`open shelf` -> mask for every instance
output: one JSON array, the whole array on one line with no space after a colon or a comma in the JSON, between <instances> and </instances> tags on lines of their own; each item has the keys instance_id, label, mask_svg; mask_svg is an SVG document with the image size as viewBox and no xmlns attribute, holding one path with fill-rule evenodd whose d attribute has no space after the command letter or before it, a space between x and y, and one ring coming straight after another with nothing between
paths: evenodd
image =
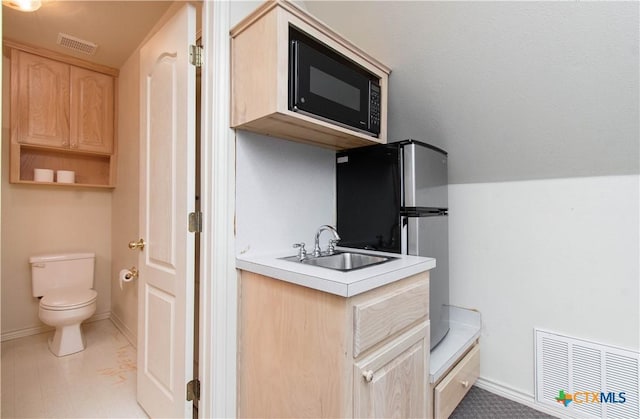
<instances>
[{"instance_id":1,"label":"open shelf","mask_svg":"<svg viewBox=\"0 0 640 419\"><path fill-rule=\"evenodd\" d=\"M12 183L20 183L44 185L95 187L113 188L115 185L110 175L111 171L112 157L108 155L68 152L21 145L19 156L19 168L12 168ZM75 172L75 183L34 182L34 168L51 169L55 171L60 170L69 170Z\"/></svg>"}]
</instances>

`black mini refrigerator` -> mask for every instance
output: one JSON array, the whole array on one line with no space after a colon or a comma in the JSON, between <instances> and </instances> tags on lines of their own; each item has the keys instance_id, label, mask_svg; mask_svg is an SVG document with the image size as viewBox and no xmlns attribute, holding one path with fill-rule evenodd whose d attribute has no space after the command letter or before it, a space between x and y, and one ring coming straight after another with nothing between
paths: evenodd
<instances>
[{"instance_id":1,"label":"black mini refrigerator","mask_svg":"<svg viewBox=\"0 0 640 419\"><path fill-rule=\"evenodd\" d=\"M336 153L337 193L337 228L341 238L339 246L431 257L436 258L436 268L430 271L430 292L431 350L447 335L449 328L448 208L447 153L439 148L414 140L407 140L401 142L370 146L342 151Z\"/></svg>"}]
</instances>

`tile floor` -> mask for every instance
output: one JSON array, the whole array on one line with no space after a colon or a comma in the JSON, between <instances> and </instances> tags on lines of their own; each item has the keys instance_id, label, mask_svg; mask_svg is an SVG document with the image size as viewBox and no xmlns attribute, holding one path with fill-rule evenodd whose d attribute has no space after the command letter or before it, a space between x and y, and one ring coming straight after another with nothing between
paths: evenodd
<instances>
[{"instance_id":1,"label":"tile floor","mask_svg":"<svg viewBox=\"0 0 640 419\"><path fill-rule=\"evenodd\" d=\"M82 352L57 359L49 350L47 340L53 332L6 341L1 344L1 418L148 418L135 400L136 384L136 351L108 319L82 325L88 347Z\"/></svg>"},{"instance_id":2,"label":"tile floor","mask_svg":"<svg viewBox=\"0 0 640 419\"><path fill-rule=\"evenodd\" d=\"M554 417L530 408L524 405L491 393L476 386L472 387L465 397L453 412L449 419L554 419Z\"/></svg>"}]
</instances>

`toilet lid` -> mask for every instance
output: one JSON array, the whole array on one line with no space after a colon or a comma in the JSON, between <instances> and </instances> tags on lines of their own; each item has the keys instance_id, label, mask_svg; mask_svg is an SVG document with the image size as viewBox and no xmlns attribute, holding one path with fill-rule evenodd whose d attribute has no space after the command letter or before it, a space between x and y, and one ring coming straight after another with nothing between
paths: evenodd
<instances>
[{"instance_id":1,"label":"toilet lid","mask_svg":"<svg viewBox=\"0 0 640 419\"><path fill-rule=\"evenodd\" d=\"M48 291L47 295L43 296L40 302L40 307L51 310L67 310L82 307L91 304L97 300L97 292L92 289L62 288Z\"/></svg>"}]
</instances>

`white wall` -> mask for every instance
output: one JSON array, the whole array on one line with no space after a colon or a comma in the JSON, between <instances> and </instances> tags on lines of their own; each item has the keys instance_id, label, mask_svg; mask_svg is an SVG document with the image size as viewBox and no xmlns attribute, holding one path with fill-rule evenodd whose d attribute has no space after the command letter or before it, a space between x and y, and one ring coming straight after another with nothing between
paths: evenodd
<instances>
[{"instance_id":1,"label":"white wall","mask_svg":"<svg viewBox=\"0 0 640 419\"><path fill-rule=\"evenodd\" d=\"M137 301L138 291L137 282L126 283L121 291L117 277L118 271L138 265L138 253L127 248L128 241L139 239L139 194L139 90L139 55L137 50L120 69L118 84L118 135L117 188L113 191L112 206L113 243L112 247L111 308L113 320L135 346L137 335Z\"/></svg>"},{"instance_id":2,"label":"white wall","mask_svg":"<svg viewBox=\"0 0 640 419\"><path fill-rule=\"evenodd\" d=\"M252 12L262 4L264 3L264 1L258 0L231 0L230 4L229 17L230 26L232 27ZM305 1L301 0L290 0L294 3L306 11L307 7Z\"/></svg>"},{"instance_id":3,"label":"white wall","mask_svg":"<svg viewBox=\"0 0 640 419\"><path fill-rule=\"evenodd\" d=\"M336 225L335 164L335 151L238 130L236 134L236 253L277 251L290 248L293 255L296 251L291 248L293 243L304 242L308 250L312 250L315 234L319 226L325 224ZM262 3L258 1L233 1L230 10L230 21L232 27ZM325 247L328 239L324 234L319 242ZM298 5L306 10L306 2L294 1Z\"/></svg>"},{"instance_id":4,"label":"white wall","mask_svg":"<svg viewBox=\"0 0 640 419\"><path fill-rule=\"evenodd\" d=\"M305 242L308 250L313 250L313 241L317 228L323 224L335 225L335 151L242 131L237 131L236 188L236 250L238 254L248 252L264 252L291 248L293 243ZM323 235L321 242L324 246L328 238ZM296 251L291 249L292 255Z\"/></svg>"},{"instance_id":5,"label":"white wall","mask_svg":"<svg viewBox=\"0 0 640 419\"><path fill-rule=\"evenodd\" d=\"M45 326L38 319L38 300L32 296L30 267L28 263L29 256L48 253L88 251L96 253L95 278L94 286L98 293L96 316L110 312L111 242L111 191L14 184L9 184L9 145L10 141L9 100L9 75L10 61L4 57L3 62L2 174L2 260L1 277L2 297L1 330L3 335Z\"/></svg>"},{"instance_id":6,"label":"white wall","mask_svg":"<svg viewBox=\"0 0 640 419\"><path fill-rule=\"evenodd\" d=\"M229 18L231 28L235 25L241 20L248 15L255 9L260 6L264 2L257 0L232 0L230 3Z\"/></svg>"},{"instance_id":7,"label":"white wall","mask_svg":"<svg viewBox=\"0 0 640 419\"><path fill-rule=\"evenodd\" d=\"M312 1L307 4L309 10L361 47L392 68L389 84L389 137L394 140L409 138L420 139L441 147L450 153L449 167L451 184L589 176L639 174L640 128L640 70L638 26L640 2L495 1Z\"/></svg>"},{"instance_id":8,"label":"white wall","mask_svg":"<svg viewBox=\"0 0 640 419\"><path fill-rule=\"evenodd\" d=\"M640 88L638 20L640 7L637 2L311 2L307 4L310 11L391 67L389 131L395 140L413 136L449 150L450 176L450 237L451 303L480 309L483 315L481 378L531 398L534 391L533 327L541 327L579 337L640 350L639 333L638 174L640 170Z\"/></svg>"},{"instance_id":9,"label":"white wall","mask_svg":"<svg viewBox=\"0 0 640 419\"><path fill-rule=\"evenodd\" d=\"M0 83L0 97L4 99L4 90L5 88L4 83ZM1 300L2 302L1 282L0 284L0 323L1 321L1 313L2 305ZM2 30L2 12L0 9L0 30ZM0 159L0 174L4 165L3 159ZM0 238L1 236L2 227L1 224L1 213L0 215ZM1 400L2 386L0 381L0 398ZM0 256L2 249L2 243L0 239ZM0 66L0 72L4 73L3 67ZM0 131L0 135L4 136L4 132ZM0 209L1 207L1 201L2 201L0 192ZM1 362L0 365L0 377L2 376L1 371ZM0 271L0 273L0 283L2 276ZM2 105L0 105L0 111L2 110ZM2 74L0 74L0 77L2 77ZM3 102L0 100L0 104ZM0 262L1 265L1 259Z\"/></svg>"},{"instance_id":10,"label":"white wall","mask_svg":"<svg viewBox=\"0 0 640 419\"><path fill-rule=\"evenodd\" d=\"M640 176L621 176L561 179L515 182L450 185L450 246L451 304L477 308L483 315L481 378L532 396L534 392L534 359L533 328L538 327L581 338L640 351L639 270Z\"/></svg>"}]
</instances>

